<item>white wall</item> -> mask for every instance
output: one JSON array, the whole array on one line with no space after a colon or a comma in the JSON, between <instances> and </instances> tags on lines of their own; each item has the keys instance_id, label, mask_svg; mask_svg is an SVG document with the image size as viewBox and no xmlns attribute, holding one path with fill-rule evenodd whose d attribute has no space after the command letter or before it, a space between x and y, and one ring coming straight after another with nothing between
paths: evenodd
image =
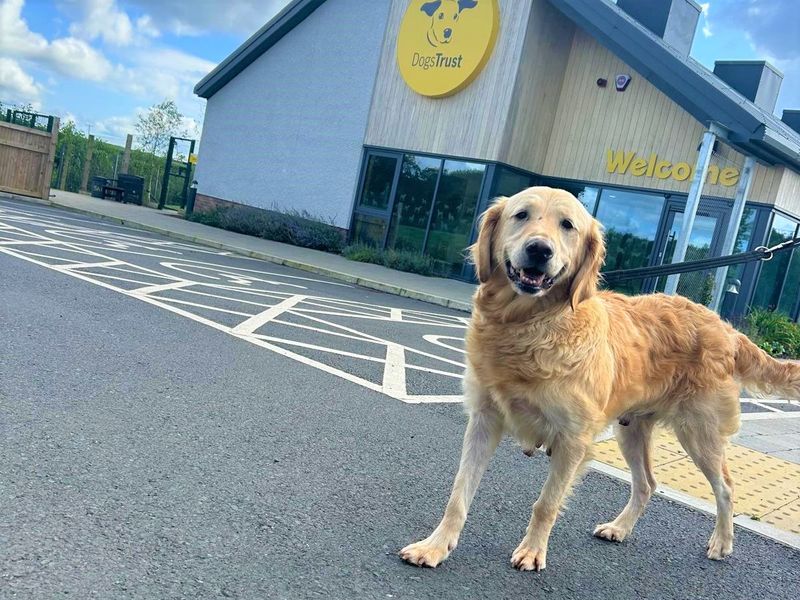
<instances>
[{"instance_id":1,"label":"white wall","mask_svg":"<svg viewBox=\"0 0 800 600\"><path fill-rule=\"evenodd\" d=\"M389 7L390 0L328 0L208 100L197 169L198 193L262 208L305 211L342 227L348 227L356 188L366 125Z\"/></svg>"}]
</instances>

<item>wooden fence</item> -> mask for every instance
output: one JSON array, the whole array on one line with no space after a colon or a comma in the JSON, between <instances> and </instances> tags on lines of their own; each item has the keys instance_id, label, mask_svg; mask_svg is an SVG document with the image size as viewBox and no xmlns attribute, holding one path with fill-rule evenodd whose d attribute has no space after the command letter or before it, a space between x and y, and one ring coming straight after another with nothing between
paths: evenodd
<instances>
[{"instance_id":1,"label":"wooden fence","mask_svg":"<svg viewBox=\"0 0 800 600\"><path fill-rule=\"evenodd\" d=\"M49 130L37 128L0 120L0 191L45 199L49 198L51 178L58 136L59 122L58 118L53 118Z\"/></svg>"}]
</instances>

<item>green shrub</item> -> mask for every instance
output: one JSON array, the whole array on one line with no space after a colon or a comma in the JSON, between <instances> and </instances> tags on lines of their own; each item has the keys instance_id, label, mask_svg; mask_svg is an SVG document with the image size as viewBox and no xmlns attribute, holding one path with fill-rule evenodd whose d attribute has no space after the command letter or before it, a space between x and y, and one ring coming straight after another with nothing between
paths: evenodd
<instances>
[{"instance_id":1,"label":"green shrub","mask_svg":"<svg viewBox=\"0 0 800 600\"><path fill-rule=\"evenodd\" d=\"M777 357L795 359L800 358L800 325L791 321L788 317L782 314L767 310L754 308L750 311L745 320L743 330L752 340L758 346L770 354Z\"/></svg>"},{"instance_id":2,"label":"green shrub","mask_svg":"<svg viewBox=\"0 0 800 600\"><path fill-rule=\"evenodd\" d=\"M343 234L334 226L314 219L307 212L291 212L287 213L270 210L258 209L240 205L233 205L217 208L210 212L201 213L195 212L188 218L193 221L227 230L303 247L337 253L341 252L343 245Z\"/></svg>"},{"instance_id":3,"label":"green shrub","mask_svg":"<svg viewBox=\"0 0 800 600\"><path fill-rule=\"evenodd\" d=\"M437 275L436 263L431 258L420 253L405 251L383 250L364 244L353 244L343 248L342 255L349 259L356 261L377 264L393 269L428 276Z\"/></svg>"}]
</instances>

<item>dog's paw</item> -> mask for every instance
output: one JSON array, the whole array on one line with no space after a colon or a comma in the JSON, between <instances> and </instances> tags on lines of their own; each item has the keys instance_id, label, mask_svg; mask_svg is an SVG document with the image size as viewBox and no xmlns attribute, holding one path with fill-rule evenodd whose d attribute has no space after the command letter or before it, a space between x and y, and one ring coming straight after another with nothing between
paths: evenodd
<instances>
[{"instance_id":1,"label":"dog's paw","mask_svg":"<svg viewBox=\"0 0 800 600\"><path fill-rule=\"evenodd\" d=\"M514 568L523 571L540 571L546 568L546 556L547 552L546 548L533 548L523 541L514 552L511 559L511 563Z\"/></svg>"},{"instance_id":2,"label":"dog's paw","mask_svg":"<svg viewBox=\"0 0 800 600\"><path fill-rule=\"evenodd\" d=\"M731 555L733 551L733 538L729 535L720 535L715 531L712 535L707 546L707 555L709 559L716 560L722 560Z\"/></svg>"},{"instance_id":3,"label":"dog's paw","mask_svg":"<svg viewBox=\"0 0 800 600\"><path fill-rule=\"evenodd\" d=\"M592 534L596 537L610 541L618 542L622 542L626 537L629 532L618 526L613 523L606 523L597 526Z\"/></svg>"},{"instance_id":4,"label":"dog's paw","mask_svg":"<svg viewBox=\"0 0 800 600\"><path fill-rule=\"evenodd\" d=\"M446 559L453 547L448 548L448 546L426 540L408 545L399 552L399 556L405 561L416 566L427 567L434 568Z\"/></svg>"}]
</instances>

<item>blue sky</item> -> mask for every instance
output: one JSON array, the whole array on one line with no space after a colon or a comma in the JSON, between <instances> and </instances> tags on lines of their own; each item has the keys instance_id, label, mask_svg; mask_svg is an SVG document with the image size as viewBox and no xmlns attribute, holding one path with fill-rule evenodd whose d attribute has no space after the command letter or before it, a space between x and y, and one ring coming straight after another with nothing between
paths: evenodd
<instances>
[{"instance_id":1,"label":"blue sky","mask_svg":"<svg viewBox=\"0 0 800 600\"><path fill-rule=\"evenodd\" d=\"M119 144L132 129L138 115L148 107L166 98L175 100L186 118L185 125L191 135L200 135L205 102L192 94L193 85L286 4L285 0L0 0L0 99L4 102L30 102L40 111L75 120L79 127ZM709 0L704 7L691 55L711 69L715 59L767 59L785 74L777 112L784 108L800 108L800 4L795 0Z\"/></svg>"}]
</instances>

